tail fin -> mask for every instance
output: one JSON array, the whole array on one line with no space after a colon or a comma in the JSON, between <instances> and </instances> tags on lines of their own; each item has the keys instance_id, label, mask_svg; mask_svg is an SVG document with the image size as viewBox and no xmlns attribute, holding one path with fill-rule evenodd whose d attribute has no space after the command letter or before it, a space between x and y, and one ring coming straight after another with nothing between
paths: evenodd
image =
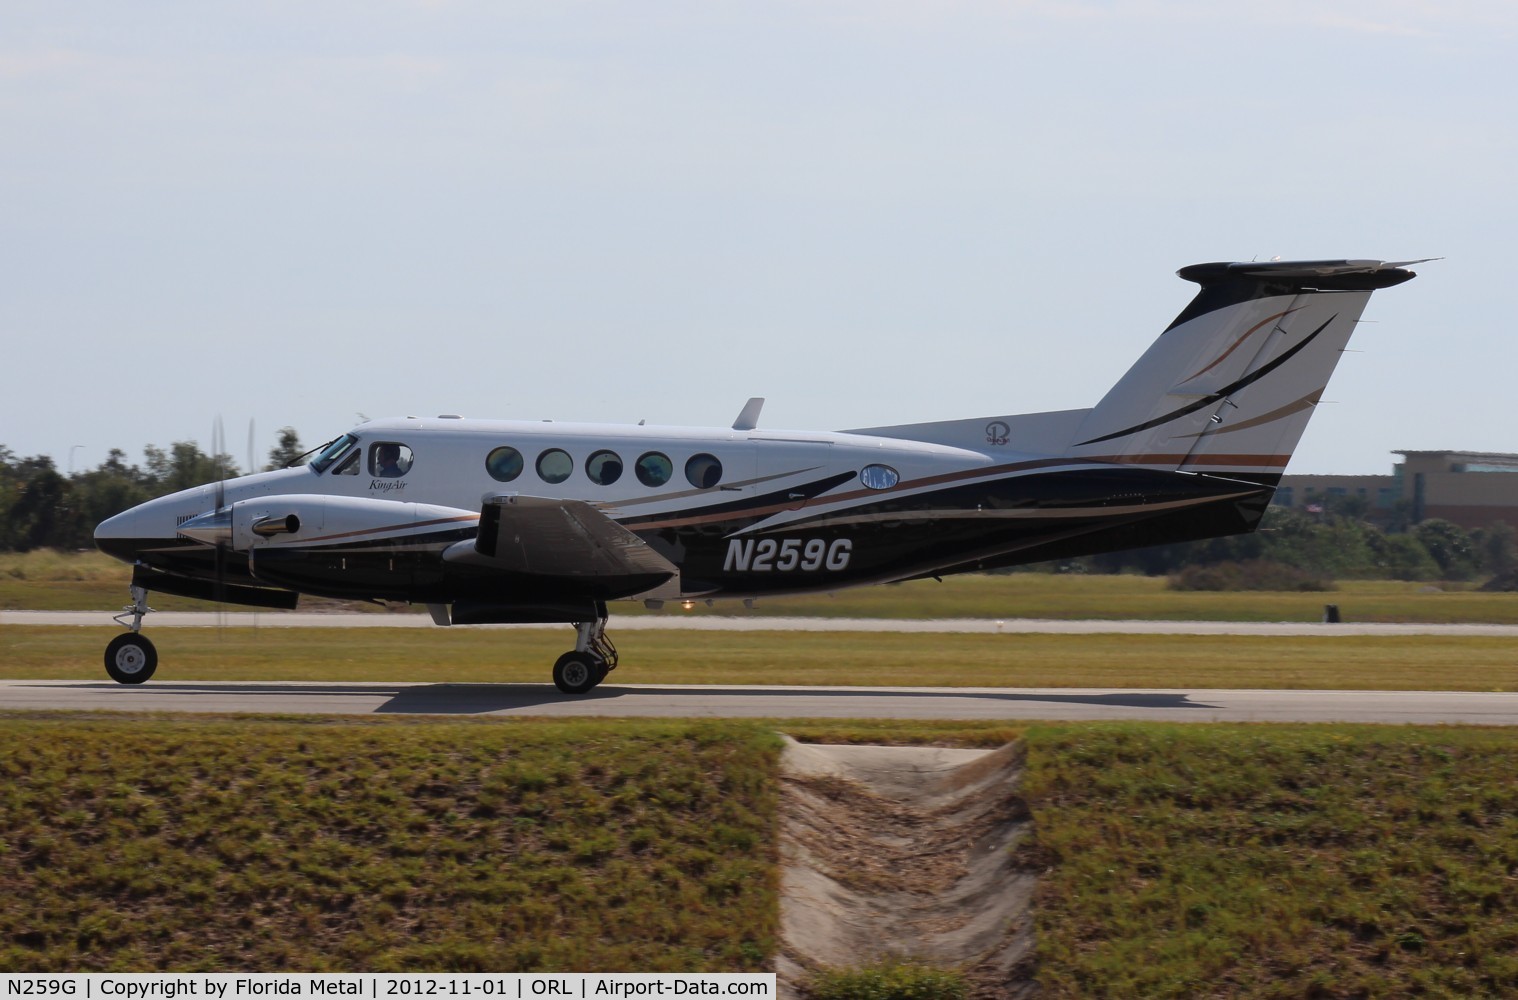
<instances>
[{"instance_id":1,"label":"tail fin","mask_svg":"<svg viewBox=\"0 0 1518 1000\"><path fill-rule=\"evenodd\" d=\"M1273 485L1283 471L1372 292L1415 277L1403 264L1372 261L1310 261L1306 262L1212 263L1184 267L1177 274L1202 286L1193 301L1078 426L1068 455L1183 471L1205 471Z\"/></svg>"}]
</instances>

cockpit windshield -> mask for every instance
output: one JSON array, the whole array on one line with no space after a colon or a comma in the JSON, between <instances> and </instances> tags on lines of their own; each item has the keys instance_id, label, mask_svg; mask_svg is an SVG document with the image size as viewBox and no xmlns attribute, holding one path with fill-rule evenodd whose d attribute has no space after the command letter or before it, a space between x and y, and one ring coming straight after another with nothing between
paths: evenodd
<instances>
[{"instance_id":1,"label":"cockpit windshield","mask_svg":"<svg viewBox=\"0 0 1518 1000\"><path fill-rule=\"evenodd\" d=\"M325 472L329 466L351 448L358 440L356 436L350 433L342 436L326 446L316 458L309 463L310 467L319 474Z\"/></svg>"}]
</instances>

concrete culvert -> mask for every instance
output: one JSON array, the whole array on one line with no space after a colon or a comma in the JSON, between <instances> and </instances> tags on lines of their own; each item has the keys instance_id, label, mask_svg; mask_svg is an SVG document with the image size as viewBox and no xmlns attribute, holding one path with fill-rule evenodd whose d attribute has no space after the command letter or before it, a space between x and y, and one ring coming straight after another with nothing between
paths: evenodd
<instances>
[{"instance_id":1,"label":"concrete culvert","mask_svg":"<svg viewBox=\"0 0 1518 1000\"><path fill-rule=\"evenodd\" d=\"M1037 994L1031 975L1032 927L1030 905L1036 874L1020 869L1013 849L1030 831L1030 814L1018 791L1023 762L1022 746L1014 742L994 751L938 748L804 745L788 738L783 760L781 855L781 953L776 963L781 997L802 997L807 976L820 969L859 967L897 959L965 972L975 998L1022 998Z\"/></svg>"}]
</instances>

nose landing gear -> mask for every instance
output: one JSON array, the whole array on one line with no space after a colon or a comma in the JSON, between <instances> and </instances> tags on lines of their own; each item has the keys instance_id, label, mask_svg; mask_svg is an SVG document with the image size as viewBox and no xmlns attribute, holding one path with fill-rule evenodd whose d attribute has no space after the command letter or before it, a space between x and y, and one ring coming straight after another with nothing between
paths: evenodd
<instances>
[{"instance_id":1,"label":"nose landing gear","mask_svg":"<svg viewBox=\"0 0 1518 1000\"><path fill-rule=\"evenodd\" d=\"M156 649L152 642L140 633L142 618L153 610L147 604L147 589L133 584L129 589L134 603L125 607L122 614L114 616L114 620L131 631L117 636L107 646L104 658L105 668L110 678L121 684L140 684L149 679L156 669L158 658Z\"/></svg>"}]
</instances>

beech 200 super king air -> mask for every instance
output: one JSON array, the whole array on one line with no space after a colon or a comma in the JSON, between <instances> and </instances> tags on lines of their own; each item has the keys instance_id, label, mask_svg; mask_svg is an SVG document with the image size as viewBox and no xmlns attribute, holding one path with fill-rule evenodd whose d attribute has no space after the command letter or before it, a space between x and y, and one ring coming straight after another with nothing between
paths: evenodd
<instances>
[{"instance_id":1,"label":"beech 200 super king air","mask_svg":"<svg viewBox=\"0 0 1518 1000\"><path fill-rule=\"evenodd\" d=\"M606 632L607 602L760 597L939 576L1127 548L1246 532L1256 527L1371 293L1415 277L1405 264L1355 260L1200 264L1177 272L1201 287L1193 300L1113 388L1092 408L829 432L771 431L757 426L761 400L751 400L732 427L719 429L408 417L367 422L327 444L309 465L251 475L155 499L102 522L94 536L100 549L133 565L132 603L118 619L129 629L106 649L106 671L121 683L142 683L156 670L157 653L140 630L149 590L261 607L293 609L300 594L426 604L437 624L568 623L577 641L553 666L554 684L571 695L590 691L618 662Z\"/></svg>"}]
</instances>

